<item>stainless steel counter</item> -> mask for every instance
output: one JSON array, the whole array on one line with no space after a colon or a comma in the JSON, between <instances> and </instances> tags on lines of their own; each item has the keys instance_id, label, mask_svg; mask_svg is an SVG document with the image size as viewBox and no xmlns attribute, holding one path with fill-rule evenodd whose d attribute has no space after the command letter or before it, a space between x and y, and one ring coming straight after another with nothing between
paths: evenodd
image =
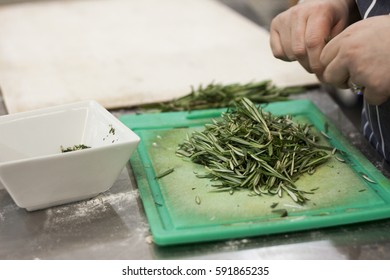
<instances>
[{"instance_id":1,"label":"stainless steel counter","mask_svg":"<svg viewBox=\"0 0 390 280\"><path fill-rule=\"evenodd\" d=\"M390 219L337 227L251 238L166 247L160 247L152 243L148 224L130 166L127 166L121 173L118 179L110 190L93 199L33 212L29 212L17 207L5 190L0 189L0 259L265 259L269 260L276 259L390 259ZM367 144L361 135L343 113L338 105L322 90L316 89L297 97L311 99L336 125L355 146L390 179L390 169ZM3 100L0 92L0 115L6 114ZM24 2L28 0L0 0L1 4ZM126 110L111 111L117 116L130 112Z\"/></svg>"},{"instance_id":2,"label":"stainless steel counter","mask_svg":"<svg viewBox=\"0 0 390 280\"><path fill-rule=\"evenodd\" d=\"M160 247L152 243L148 224L130 166L126 166L110 190L93 199L33 212L29 212L17 207L5 190L0 190L0 259L268 259L390 259L390 219L329 228L251 238L166 247ZM335 102L322 89L314 89L296 98L310 98L336 125L351 142L390 179L390 169L367 144L361 135L343 113ZM6 113L3 101L0 94L0 115ZM125 110L113 111L116 116L130 112Z\"/></svg>"}]
</instances>

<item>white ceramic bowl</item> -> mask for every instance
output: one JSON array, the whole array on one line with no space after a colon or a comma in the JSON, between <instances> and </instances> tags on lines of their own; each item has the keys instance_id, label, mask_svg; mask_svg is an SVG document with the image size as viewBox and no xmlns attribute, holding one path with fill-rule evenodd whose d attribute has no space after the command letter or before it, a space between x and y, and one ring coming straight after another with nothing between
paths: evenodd
<instances>
[{"instance_id":1,"label":"white ceramic bowl","mask_svg":"<svg viewBox=\"0 0 390 280\"><path fill-rule=\"evenodd\" d=\"M140 138L103 107L93 100L75 103L4 116L0 116L0 179L1 183L9 193L17 205L30 211L90 198L109 189L113 184L139 143ZM90 147L90 148L67 152L60 150L82 144Z\"/></svg>"}]
</instances>

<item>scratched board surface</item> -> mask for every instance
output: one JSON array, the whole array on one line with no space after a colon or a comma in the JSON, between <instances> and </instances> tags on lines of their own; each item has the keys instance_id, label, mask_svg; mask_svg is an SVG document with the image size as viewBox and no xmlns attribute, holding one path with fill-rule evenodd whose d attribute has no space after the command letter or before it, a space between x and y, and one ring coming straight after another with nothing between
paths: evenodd
<instances>
[{"instance_id":1,"label":"scratched board surface","mask_svg":"<svg viewBox=\"0 0 390 280\"><path fill-rule=\"evenodd\" d=\"M187 159L176 156L175 151L178 145L194 130L203 130L206 123L210 123L213 118L218 118L223 110L209 110L189 112L134 115L125 115L120 119L138 134L142 140L137 151L131 159L131 163L155 242L160 245L164 245L253 236L325 227L385 218L390 217L390 182L359 152L350 146L340 133L311 102L305 100L271 103L264 109L276 114L291 114L296 122L311 123L316 134L320 137L325 123L329 124L328 134L332 139L321 138L322 143L346 151L345 163L333 158L318 169L313 175L305 174L296 183L299 189L309 191L316 189L313 194L307 196L310 200L302 205L295 203L287 196L280 198L276 196L252 196L248 190L237 191L232 195L227 192L219 192L211 186L214 182L196 177L196 173L205 173L204 167L193 163ZM172 167L175 171L159 179L154 178ZM285 209L289 215L282 217L276 210ZM374 183L363 178L362 173L368 176Z\"/></svg>"}]
</instances>

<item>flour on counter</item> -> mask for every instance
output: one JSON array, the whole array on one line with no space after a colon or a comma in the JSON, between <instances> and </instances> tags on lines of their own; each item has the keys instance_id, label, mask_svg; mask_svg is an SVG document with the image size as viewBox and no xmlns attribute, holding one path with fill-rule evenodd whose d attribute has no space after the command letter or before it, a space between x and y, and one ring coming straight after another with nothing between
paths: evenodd
<instances>
[{"instance_id":1,"label":"flour on counter","mask_svg":"<svg viewBox=\"0 0 390 280\"><path fill-rule=\"evenodd\" d=\"M5 221L7 216L8 216L10 212L11 213L20 209L16 204L12 203L13 204L6 205L0 212L0 221Z\"/></svg>"},{"instance_id":2,"label":"flour on counter","mask_svg":"<svg viewBox=\"0 0 390 280\"><path fill-rule=\"evenodd\" d=\"M46 210L46 219L44 225L46 229L60 226L62 227L66 224L71 223L72 225L84 223L105 218L112 212L118 212L128 208L130 204L136 203L136 199L140 196L138 190L132 190L127 192L113 193L103 193L91 199L75 203L50 208Z\"/></svg>"}]
</instances>

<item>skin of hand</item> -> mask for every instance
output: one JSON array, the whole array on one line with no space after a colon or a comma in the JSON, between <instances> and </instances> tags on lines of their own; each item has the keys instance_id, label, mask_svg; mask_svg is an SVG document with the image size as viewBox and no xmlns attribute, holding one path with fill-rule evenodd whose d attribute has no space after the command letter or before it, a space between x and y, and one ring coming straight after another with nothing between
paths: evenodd
<instances>
[{"instance_id":1,"label":"skin of hand","mask_svg":"<svg viewBox=\"0 0 390 280\"><path fill-rule=\"evenodd\" d=\"M324 48L319 59L325 68L323 75L324 82L330 83L339 87L344 88L350 87L348 83L352 81L354 83L365 87L364 93L364 97L367 103L375 105L379 105L390 99L390 81L389 77L390 69L390 15L377 16L362 20L351 25L327 44Z\"/></svg>"},{"instance_id":2,"label":"skin of hand","mask_svg":"<svg viewBox=\"0 0 390 280\"><path fill-rule=\"evenodd\" d=\"M320 61L320 55L328 40L334 37L349 25L351 18L350 14L352 9L356 9L357 14L356 6L353 0L313 0L311 1L306 1L291 8L275 17L271 23L270 32L270 43L274 56L285 61L293 61L297 60L308 72L315 73L320 80L322 80L322 73L324 69Z\"/></svg>"}]
</instances>

